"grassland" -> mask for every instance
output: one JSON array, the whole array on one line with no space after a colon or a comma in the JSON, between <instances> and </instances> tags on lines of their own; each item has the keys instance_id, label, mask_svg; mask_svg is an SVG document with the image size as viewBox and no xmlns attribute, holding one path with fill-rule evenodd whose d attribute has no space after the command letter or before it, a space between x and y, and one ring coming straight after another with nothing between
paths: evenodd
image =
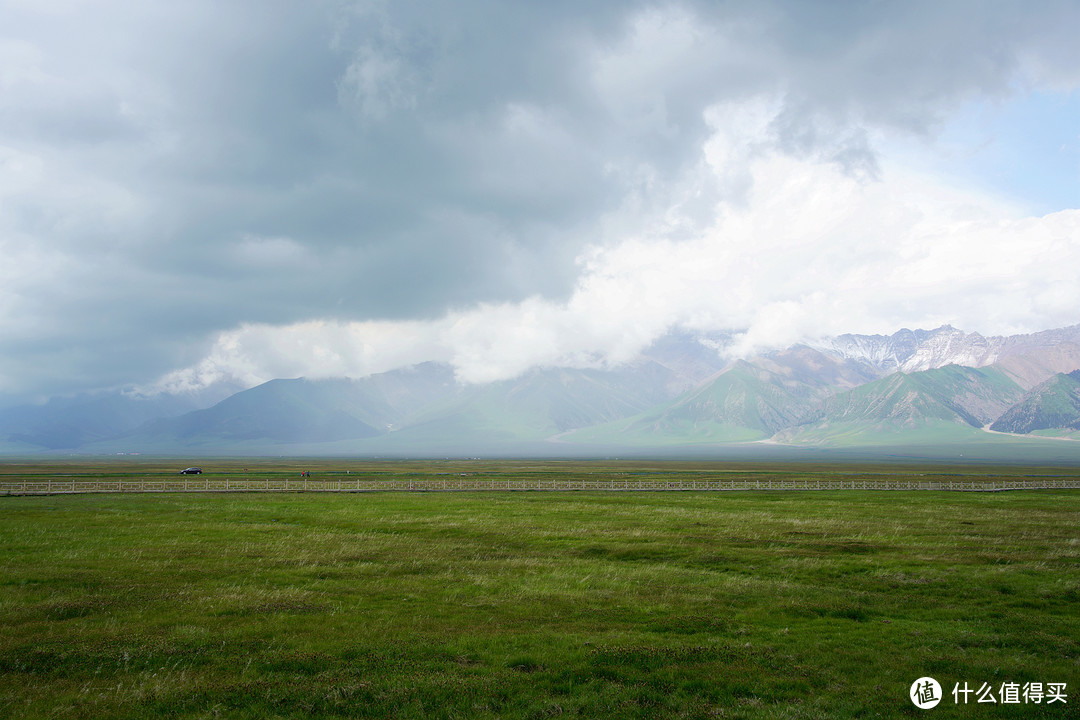
<instances>
[{"instance_id":1,"label":"grassland","mask_svg":"<svg viewBox=\"0 0 1080 720\"><path fill-rule=\"evenodd\" d=\"M622 717L847 718L876 717L1076 717L1080 701L1080 491L965 492L847 492L601 493L136 494L0 497L0 715L5 717L472 718ZM1008 682L1068 682L1069 704L953 706L952 685ZM88 466L73 462L69 467L2 466L0 472L175 472L174 463ZM238 460L229 472L357 471L355 464ZM906 698L911 682L924 674L939 679L947 699L932 711L920 711ZM588 472L596 465L476 464L485 471ZM451 464L364 466L374 472L446 472ZM707 465L641 465L642 471L695 471ZM783 473L784 469L747 467L729 471ZM991 472L1031 474L1033 468L998 468ZM839 469L800 467L796 472L837 473ZM907 472L887 467L861 469L873 473Z\"/></svg>"}]
</instances>

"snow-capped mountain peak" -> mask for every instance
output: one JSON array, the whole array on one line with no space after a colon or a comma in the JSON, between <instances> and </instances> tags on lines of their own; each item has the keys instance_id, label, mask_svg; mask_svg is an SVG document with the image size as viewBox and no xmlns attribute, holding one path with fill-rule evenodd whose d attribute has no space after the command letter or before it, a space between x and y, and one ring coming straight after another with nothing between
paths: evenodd
<instances>
[{"instance_id":1,"label":"snow-capped mountain peak","mask_svg":"<svg viewBox=\"0 0 1080 720\"><path fill-rule=\"evenodd\" d=\"M986 338L978 333L967 333L946 324L932 331L903 329L889 336L847 334L828 339L816 345L817 349L833 356L870 365L883 374L899 371L914 372L942 367L952 364L974 367L981 367L996 362L1005 338L997 337Z\"/></svg>"},{"instance_id":2,"label":"snow-capped mountain peak","mask_svg":"<svg viewBox=\"0 0 1080 720\"><path fill-rule=\"evenodd\" d=\"M1080 342L1080 325L1024 335L986 337L976 332L968 333L945 324L933 330L915 330L903 329L891 335L871 335L845 334L819 342L813 346L823 353L871 367L882 375L898 371L908 373L940 368L952 364L970 367L983 367L1052 347L1076 347Z\"/></svg>"}]
</instances>

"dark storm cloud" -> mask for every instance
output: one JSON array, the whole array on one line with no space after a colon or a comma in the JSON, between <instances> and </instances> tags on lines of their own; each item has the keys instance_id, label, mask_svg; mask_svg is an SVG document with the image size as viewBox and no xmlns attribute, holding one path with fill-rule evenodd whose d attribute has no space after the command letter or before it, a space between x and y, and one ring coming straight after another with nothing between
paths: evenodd
<instances>
[{"instance_id":1,"label":"dark storm cloud","mask_svg":"<svg viewBox=\"0 0 1080 720\"><path fill-rule=\"evenodd\" d=\"M1068 32L1078 18L1074 3L1040 4L1037 14L1018 3L513 3L473 0L466 2L7 3L0 5L0 184L1 322L0 393L51 392L148 379L192 361L214 333L249 322L286 323L313 318L352 320L432 317L480 302L566 296L580 268L573 262L585 244L605 242L604 221L615 211L644 216L671 203L673 188L701 161L708 105L772 92L784 98L771 125L771 143L788 153L838 163L853 174L873 178L878 166L866 129L883 126L930 134L948 109L973 96L1007 94L1024 66L1061 80L1078 63ZM709 222L720 188L709 186L683 209L695 223Z\"/></svg>"}]
</instances>

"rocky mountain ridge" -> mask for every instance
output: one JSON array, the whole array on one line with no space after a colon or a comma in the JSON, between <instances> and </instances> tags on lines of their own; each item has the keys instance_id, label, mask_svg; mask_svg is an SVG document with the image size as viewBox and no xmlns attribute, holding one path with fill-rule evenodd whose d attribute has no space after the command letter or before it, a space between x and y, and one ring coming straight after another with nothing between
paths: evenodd
<instances>
[{"instance_id":1,"label":"rocky mountain ridge","mask_svg":"<svg viewBox=\"0 0 1080 720\"><path fill-rule=\"evenodd\" d=\"M940 368L952 364L967 367L981 367L1003 363L1026 383L1036 384L1057 372L1066 372L1074 368L1064 369L1080 360L1080 325L1022 335L985 337L976 332L968 333L946 325L933 330L901 330L889 336L845 334L810 345L826 354L860 363L885 374L898 371L908 373ZM1028 376L1045 375L1040 380L1033 382ZM1032 363L1034 356L1042 361ZM1020 371L1027 366L1027 372Z\"/></svg>"}]
</instances>

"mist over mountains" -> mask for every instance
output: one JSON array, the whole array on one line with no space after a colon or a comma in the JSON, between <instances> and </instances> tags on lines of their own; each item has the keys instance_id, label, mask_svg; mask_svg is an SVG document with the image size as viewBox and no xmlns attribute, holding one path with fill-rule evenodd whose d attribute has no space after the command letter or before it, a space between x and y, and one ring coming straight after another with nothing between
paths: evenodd
<instances>
[{"instance_id":1,"label":"mist over mountains","mask_svg":"<svg viewBox=\"0 0 1080 720\"><path fill-rule=\"evenodd\" d=\"M731 360L718 349L727 339L670 333L629 363L611 369L535 368L513 379L485 384L460 384L448 364L426 363L357 379L278 379L235 393L233 388L208 389L201 394L144 396L114 393L54 399L45 404L0 410L0 451L11 454L48 452L194 454L349 454L456 455L486 453L560 454L739 447L851 448L993 443L1080 439L1080 325L1027 335L987 337L946 326L931 330L902 330L891 335L843 335L812 344L802 344L750 358Z\"/></svg>"}]
</instances>

